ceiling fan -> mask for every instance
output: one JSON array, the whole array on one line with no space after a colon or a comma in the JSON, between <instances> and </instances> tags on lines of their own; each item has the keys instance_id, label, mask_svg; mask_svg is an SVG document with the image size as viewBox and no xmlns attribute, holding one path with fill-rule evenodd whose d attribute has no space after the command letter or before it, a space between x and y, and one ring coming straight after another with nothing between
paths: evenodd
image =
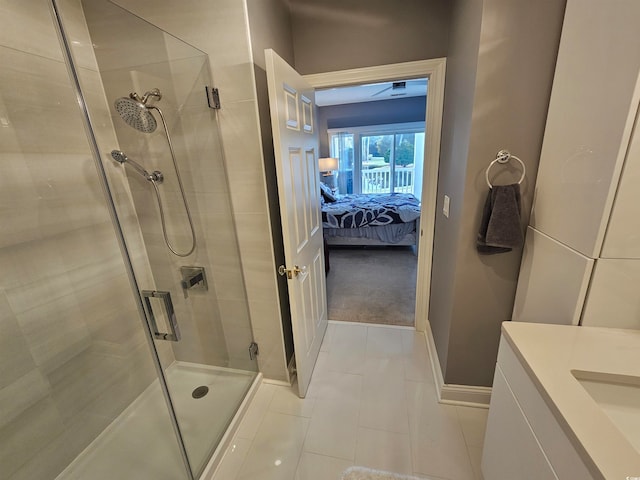
<instances>
[{"instance_id":1,"label":"ceiling fan","mask_svg":"<svg viewBox=\"0 0 640 480\"><path fill-rule=\"evenodd\" d=\"M393 82L390 86L386 87L370 96L375 97L389 90L393 90L393 92L397 92L396 95L404 95L403 89L404 90L406 90L407 86L407 82L405 81L401 81L403 82Z\"/></svg>"},{"instance_id":2,"label":"ceiling fan","mask_svg":"<svg viewBox=\"0 0 640 480\"><path fill-rule=\"evenodd\" d=\"M372 98L379 95L390 90L392 91L391 96L398 96L405 95L406 93L407 84L414 86L426 85L426 79L415 79L417 80L400 81L392 82L391 85L385 84L383 85L389 85L381 90L371 95Z\"/></svg>"}]
</instances>

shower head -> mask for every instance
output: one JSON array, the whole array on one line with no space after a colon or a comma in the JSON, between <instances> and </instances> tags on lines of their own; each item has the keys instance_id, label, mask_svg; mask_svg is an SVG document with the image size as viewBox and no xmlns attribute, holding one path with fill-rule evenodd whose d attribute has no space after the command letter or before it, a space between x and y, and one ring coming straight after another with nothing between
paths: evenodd
<instances>
[{"instance_id":1,"label":"shower head","mask_svg":"<svg viewBox=\"0 0 640 480\"><path fill-rule=\"evenodd\" d=\"M150 112L146 105L130 97L121 97L115 101L115 107L118 113L125 122L130 126L144 133L151 133L156 130L157 125L156 120Z\"/></svg>"},{"instance_id":2,"label":"shower head","mask_svg":"<svg viewBox=\"0 0 640 480\"><path fill-rule=\"evenodd\" d=\"M163 174L159 171L154 171L150 173L143 167L139 164L131 159L123 152L119 150L114 150L110 153L114 160L124 165L126 163L130 164L134 169L148 181L154 181L159 183L163 183Z\"/></svg>"},{"instance_id":3,"label":"shower head","mask_svg":"<svg viewBox=\"0 0 640 480\"><path fill-rule=\"evenodd\" d=\"M123 120L130 126L144 133L152 133L157 128L157 122L151 113L147 103L151 96L159 100L163 97L157 88L145 93L141 98L136 92L131 93L128 97L122 97L117 99L114 103L116 110Z\"/></svg>"},{"instance_id":4,"label":"shower head","mask_svg":"<svg viewBox=\"0 0 640 480\"><path fill-rule=\"evenodd\" d=\"M129 160L125 153L121 151L117 150L113 150L111 153L112 158L122 164L126 163Z\"/></svg>"}]
</instances>

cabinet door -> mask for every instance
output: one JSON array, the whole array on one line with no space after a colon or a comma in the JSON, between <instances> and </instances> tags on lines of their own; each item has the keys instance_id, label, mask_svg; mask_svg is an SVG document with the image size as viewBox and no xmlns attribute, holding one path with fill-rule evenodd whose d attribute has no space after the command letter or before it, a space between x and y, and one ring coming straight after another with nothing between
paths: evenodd
<instances>
[{"instance_id":1,"label":"cabinet door","mask_svg":"<svg viewBox=\"0 0 640 480\"><path fill-rule=\"evenodd\" d=\"M592 260L528 226L512 318L515 321L577 325L579 321L593 263Z\"/></svg>"},{"instance_id":2,"label":"cabinet door","mask_svg":"<svg viewBox=\"0 0 640 480\"><path fill-rule=\"evenodd\" d=\"M568 0L544 137L536 186L536 199L531 218L532 226L587 256L593 258L599 255L605 230L634 118L637 101L636 83L640 61L640 39L637 20L640 16L640 3L636 0L621 0L613 2L598 0Z\"/></svg>"},{"instance_id":3,"label":"cabinet door","mask_svg":"<svg viewBox=\"0 0 640 480\"><path fill-rule=\"evenodd\" d=\"M494 480L558 480L518 404L513 396L499 367L495 374L492 392L491 401L482 459L482 471L484 478Z\"/></svg>"},{"instance_id":4,"label":"cabinet door","mask_svg":"<svg viewBox=\"0 0 640 480\"><path fill-rule=\"evenodd\" d=\"M634 329L640 329L640 297L638 293L640 282L640 259L599 259L594 270L581 324L587 326Z\"/></svg>"},{"instance_id":5,"label":"cabinet door","mask_svg":"<svg viewBox=\"0 0 640 480\"><path fill-rule=\"evenodd\" d=\"M640 109L635 124L635 129L630 141L624 165L605 238L601 258L631 258L640 259L640 223L638 219L640 215L640 205L638 189L640 181Z\"/></svg>"},{"instance_id":6,"label":"cabinet door","mask_svg":"<svg viewBox=\"0 0 640 480\"><path fill-rule=\"evenodd\" d=\"M557 477L562 480L593 480L592 475L556 417L525 369L519 358L503 335L500 341L498 357L498 364L512 394L517 400L518 404Z\"/></svg>"}]
</instances>

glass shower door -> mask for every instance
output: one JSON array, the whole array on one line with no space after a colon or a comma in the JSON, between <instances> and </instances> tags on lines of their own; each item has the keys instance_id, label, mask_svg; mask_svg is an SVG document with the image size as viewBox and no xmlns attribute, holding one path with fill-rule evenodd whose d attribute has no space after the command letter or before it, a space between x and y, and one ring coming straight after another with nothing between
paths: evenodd
<instances>
[{"instance_id":1,"label":"glass shower door","mask_svg":"<svg viewBox=\"0 0 640 480\"><path fill-rule=\"evenodd\" d=\"M159 365L150 354L150 341L131 288L129 275L87 138L73 87L46 0L23 0L19 2L1 1L0 25L0 244L0 477L8 480L70 478L149 478L171 480L189 477L165 399L158 385ZM158 406L152 413L145 409L147 405Z\"/></svg>"},{"instance_id":2,"label":"glass shower door","mask_svg":"<svg viewBox=\"0 0 640 480\"><path fill-rule=\"evenodd\" d=\"M215 110L209 108L205 87L212 86L208 57L202 52L127 11L105 0L59 0L63 13L77 4L81 7L84 28L68 29L74 56L79 60L93 58L92 68L78 69L101 156L107 174L133 266L151 335L160 360L179 430L194 477L202 472L257 375L257 361L249 351L253 340L245 294ZM64 21L72 21L77 15L62 16Z\"/></svg>"}]
</instances>

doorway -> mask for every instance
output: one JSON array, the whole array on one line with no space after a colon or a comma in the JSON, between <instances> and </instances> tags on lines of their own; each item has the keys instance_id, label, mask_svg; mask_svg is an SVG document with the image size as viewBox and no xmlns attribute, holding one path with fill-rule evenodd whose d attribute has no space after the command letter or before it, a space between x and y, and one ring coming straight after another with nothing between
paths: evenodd
<instances>
[{"instance_id":1,"label":"doorway","mask_svg":"<svg viewBox=\"0 0 640 480\"><path fill-rule=\"evenodd\" d=\"M421 205L418 251L415 309L415 328L419 331L426 331L429 299L437 191L437 176L439 160L444 91L445 58L411 62L308 75L303 77L316 89L331 88L352 85L358 85L389 81L400 81L413 78L427 78L429 83L427 95L425 119L426 125L424 148L424 179L419 197Z\"/></svg>"},{"instance_id":2,"label":"doorway","mask_svg":"<svg viewBox=\"0 0 640 480\"><path fill-rule=\"evenodd\" d=\"M427 78L325 89L316 91L316 99L321 153L337 160L335 170L320 176L322 181L334 187L336 200L327 199L321 205L324 235L330 267L327 277L328 314L331 320L406 326L413 327L415 321L417 250L423 174Z\"/></svg>"}]
</instances>

